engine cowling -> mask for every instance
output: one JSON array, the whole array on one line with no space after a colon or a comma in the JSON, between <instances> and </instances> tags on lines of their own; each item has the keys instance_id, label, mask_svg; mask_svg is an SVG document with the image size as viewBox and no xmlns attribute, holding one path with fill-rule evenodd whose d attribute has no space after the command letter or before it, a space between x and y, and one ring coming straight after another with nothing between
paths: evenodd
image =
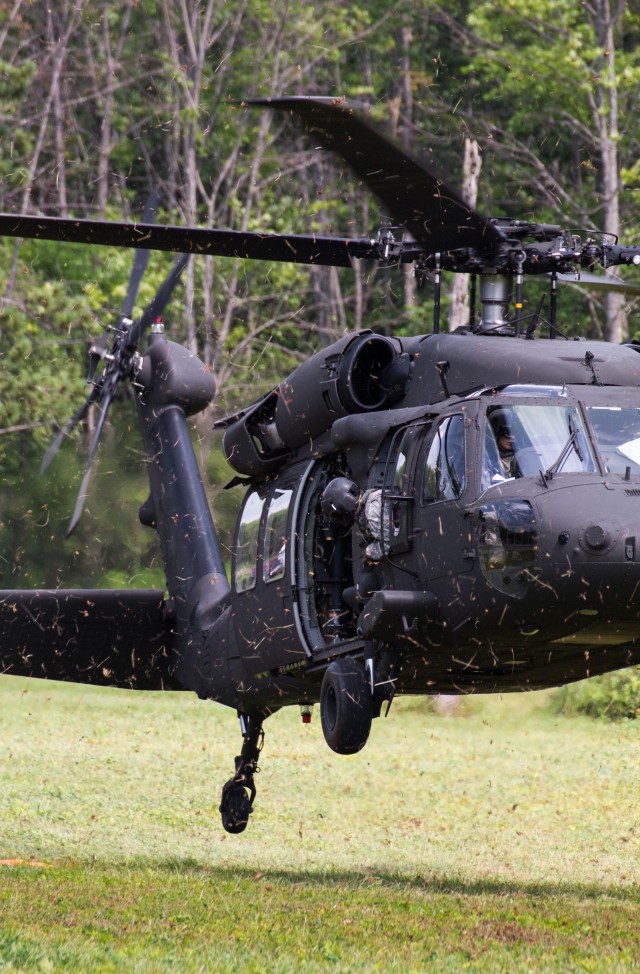
<instances>
[{"instance_id":1,"label":"engine cowling","mask_svg":"<svg viewBox=\"0 0 640 974\"><path fill-rule=\"evenodd\" d=\"M401 353L400 341L369 332L347 337L318 353L297 369L280 384L275 415L276 430L286 446L294 448L322 434L337 419L350 414L378 410L388 404L390 395L383 376Z\"/></svg>"},{"instance_id":2,"label":"engine cowling","mask_svg":"<svg viewBox=\"0 0 640 974\"><path fill-rule=\"evenodd\" d=\"M404 395L409 378L411 366L409 355L402 351L401 341L368 331L347 336L313 356L281 382L277 388L251 407L227 427L223 440L223 447L227 460L237 472L251 476L265 476L280 465L291 451L316 438L329 429L335 420L351 414L370 412L385 408Z\"/></svg>"}]
</instances>

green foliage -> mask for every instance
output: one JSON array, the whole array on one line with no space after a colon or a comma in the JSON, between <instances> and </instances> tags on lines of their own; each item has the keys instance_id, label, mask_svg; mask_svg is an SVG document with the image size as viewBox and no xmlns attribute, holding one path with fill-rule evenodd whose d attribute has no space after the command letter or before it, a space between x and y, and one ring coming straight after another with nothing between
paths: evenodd
<instances>
[{"instance_id":1,"label":"green foliage","mask_svg":"<svg viewBox=\"0 0 640 974\"><path fill-rule=\"evenodd\" d=\"M569 716L581 714L596 718L603 718L613 721L624 719L636 719L640 714L640 667L632 667L566 686L557 691L555 703L558 712Z\"/></svg>"},{"instance_id":2,"label":"green foliage","mask_svg":"<svg viewBox=\"0 0 640 974\"><path fill-rule=\"evenodd\" d=\"M0 588L79 587L164 586L164 574L155 533L138 524L138 509L148 495L148 481L135 423L132 403L115 403L112 412L112 424L106 431L98 453L83 517L74 535L68 539L64 536L74 505L86 458L74 442L64 443L46 474L38 476L38 467L43 454L28 434L23 434L25 446L19 467L12 472L5 470L0 479Z\"/></svg>"},{"instance_id":3,"label":"green foliage","mask_svg":"<svg viewBox=\"0 0 640 974\"><path fill-rule=\"evenodd\" d=\"M36 65L27 59L15 65L6 62L0 56L0 176L2 180L0 187L0 200L6 190L19 189L24 182L26 174L26 164L32 145L32 137L27 129L16 126L12 117L15 105L21 99L24 89L28 86L36 71Z\"/></svg>"},{"instance_id":4,"label":"green foliage","mask_svg":"<svg viewBox=\"0 0 640 974\"><path fill-rule=\"evenodd\" d=\"M588 8L574 0L546 0L533 6L521 0L500 4L489 1L475 5L467 19L479 42L464 70L475 93L475 102L492 131L496 152L510 146L514 158L523 164L511 174L503 169L503 184L522 206L533 207L538 218L544 207L550 215L559 202L566 220L572 214L586 226L603 224L603 197L608 191L602 184L604 141L609 137L616 145L623 176L637 161L639 145L636 126L629 124L640 78L640 57L635 39L638 35L638 14L628 5L599 4ZM631 197L622 193L626 232L638 232ZM615 44L615 73L610 75L607 44ZM610 37L606 34L608 8L612 22Z\"/></svg>"}]
</instances>

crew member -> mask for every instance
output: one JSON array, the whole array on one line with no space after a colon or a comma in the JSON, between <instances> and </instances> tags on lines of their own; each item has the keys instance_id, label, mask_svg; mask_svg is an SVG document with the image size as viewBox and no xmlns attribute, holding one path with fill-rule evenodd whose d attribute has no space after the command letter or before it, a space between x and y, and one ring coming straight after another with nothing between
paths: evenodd
<instances>
[{"instance_id":1,"label":"crew member","mask_svg":"<svg viewBox=\"0 0 640 974\"><path fill-rule=\"evenodd\" d=\"M506 478L510 478L514 476L514 454L515 450L513 433L509 424L506 412L502 409L498 409L491 413L489 417L497 445L502 472L502 475Z\"/></svg>"},{"instance_id":2,"label":"crew member","mask_svg":"<svg viewBox=\"0 0 640 974\"><path fill-rule=\"evenodd\" d=\"M360 529L366 541L365 555L370 561L377 562L382 560L384 554L381 541L382 529L382 490L376 487L361 492L356 484L347 477L336 477L328 483L321 497L321 508L324 514L336 520L345 522L354 521Z\"/></svg>"}]
</instances>

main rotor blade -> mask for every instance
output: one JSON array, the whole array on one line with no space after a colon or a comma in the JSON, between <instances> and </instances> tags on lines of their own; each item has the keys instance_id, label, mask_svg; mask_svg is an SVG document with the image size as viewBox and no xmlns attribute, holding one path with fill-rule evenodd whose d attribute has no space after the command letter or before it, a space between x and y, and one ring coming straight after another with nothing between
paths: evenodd
<instances>
[{"instance_id":1,"label":"main rotor blade","mask_svg":"<svg viewBox=\"0 0 640 974\"><path fill-rule=\"evenodd\" d=\"M388 209L394 220L406 228L429 253L472 247L489 252L505 240L498 229L469 206L423 163L418 161L373 127L370 122L341 100L299 97L249 100L247 104L287 111L302 124L307 132L324 147L339 154Z\"/></svg>"},{"instance_id":2,"label":"main rotor blade","mask_svg":"<svg viewBox=\"0 0 640 974\"><path fill-rule=\"evenodd\" d=\"M272 234L214 229L100 221L22 215L0 214L0 236L53 240L59 242L78 243L194 254L232 257L307 264L350 267L352 258L376 259L381 255L375 241L366 238L356 239L287 234Z\"/></svg>"},{"instance_id":3,"label":"main rotor blade","mask_svg":"<svg viewBox=\"0 0 640 974\"><path fill-rule=\"evenodd\" d=\"M614 278L609 276L580 271L578 278L570 274L557 273L557 281L565 284L574 285L578 287L582 286L591 290L614 291L619 291L631 294L640 294L640 284L632 282L627 280Z\"/></svg>"}]
</instances>

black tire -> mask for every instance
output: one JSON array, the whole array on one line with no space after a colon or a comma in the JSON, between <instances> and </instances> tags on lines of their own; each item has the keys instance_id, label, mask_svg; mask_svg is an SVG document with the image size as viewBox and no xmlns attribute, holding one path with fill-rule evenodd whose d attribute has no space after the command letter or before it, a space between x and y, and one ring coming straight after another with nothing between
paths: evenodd
<instances>
[{"instance_id":1,"label":"black tire","mask_svg":"<svg viewBox=\"0 0 640 974\"><path fill-rule=\"evenodd\" d=\"M239 834L246 829L251 811L251 802L244 787L231 779L223 788L220 809L223 827L228 833Z\"/></svg>"},{"instance_id":2,"label":"black tire","mask_svg":"<svg viewBox=\"0 0 640 974\"><path fill-rule=\"evenodd\" d=\"M372 718L372 698L364 667L354 659L345 658L332 662L325 672L322 684L320 704L322 729L327 743L332 750L340 754L354 754L361 750L368 740Z\"/></svg>"}]
</instances>

